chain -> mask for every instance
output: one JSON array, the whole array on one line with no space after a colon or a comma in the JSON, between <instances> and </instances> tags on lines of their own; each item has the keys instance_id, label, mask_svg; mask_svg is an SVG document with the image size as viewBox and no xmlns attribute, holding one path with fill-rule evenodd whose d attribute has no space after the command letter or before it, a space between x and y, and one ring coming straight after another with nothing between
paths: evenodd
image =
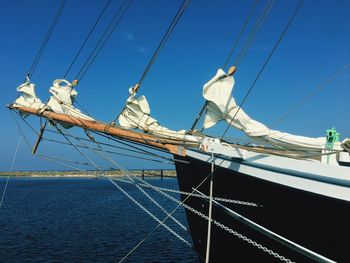
<instances>
[{"instance_id":1,"label":"chain","mask_svg":"<svg viewBox=\"0 0 350 263\"><path fill-rule=\"evenodd\" d=\"M188 231L186 227L175 218L165 209L156 201L143 189L137 184L135 184L138 189L153 203L164 213L170 218L184 230L187 232Z\"/></svg>"},{"instance_id":2,"label":"chain","mask_svg":"<svg viewBox=\"0 0 350 263\"><path fill-rule=\"evenodd\" d=\"M268 248L237 232L219 222L215 220L212 220L213 223L219 227L233 235L246 242L261 250L282 261L290 263L292 262L294 262L289 259L284 257L285 256L280 255L272 250ZM206 219L209 219L207 218L209 217L205 216Z\"/></svg>"},{"instance_id":3,"label":"chain","mask_svg":"<svg viewBox=\"0 0 350 263\"><path fill-rule=\"evenodd\" d=\"M241 234L236 231L235 231L221 223L213 219L210 221L222 229L226 231L240 239L246 242L278 259L282 261L290 263L294 262L289 259L284 257L285 256L280 255L272 250ZM160 187L156 187L146 182L144 184L152 188L163 195L167 197L178 204L182 206L186 209L206 220L208 221L209 217L195 209L181 202L175 198L163 192L158 188ZM140 181L142 179L136 178Z\"/></svg>"},{"instance_id":4,"label":"chain","mask_svg":"<svg viewBox=\"0 0 350 263\"><path fill-rule=\"evenodd\" d=\"M132 178L133 177L130 172L117 163L104 149L94 138L93 136L88 133L90 132L86 132L86 134L92 142L94 142L102 152L103 153L96 153L99 155L103 158L108 161L122 171L128 178L132 183L136 183L135 182ZM143 189L137 184L134 185L156 206L171 219L184 230L187 231L187 228L171 215L170 216L169 212L165 209L153 198ZM78 141L80 141L79 138ZM109 180L111 180L110 177Z\"/></svg>"},{"instance_id":5,"label":"chain","mask_svg":"<svg viewBox=\"0 0 350 263\"><path fill-rule=\"evenodd\" d=\"M161 225L170 232L176 237L188 246L191 247L192 247L190 243L184 239L174 231L155 216L143 206L136 200L123 189L114 181L111 179L108 180L114 185L135 204L146 213Z\"/></svg>"},{"instance_id":6,"label":"chain","mask_svg":"<svg viewBox=\"0 0 350 263\"><path fill-rule=\"evenodd\" d=\"M159 187L148 184L142 183L141 186L150 188L157 189L162 191L185 195L190 196L206 199L210 198L209 197L198 194L191 193L177 190ZM243 201L230 199L222 198L218 197L214 197L214 200L223 202L236 204L250 206L256 207L260 207L262 205L255 204L257 203Z\"/></svg>"}]
</instances>

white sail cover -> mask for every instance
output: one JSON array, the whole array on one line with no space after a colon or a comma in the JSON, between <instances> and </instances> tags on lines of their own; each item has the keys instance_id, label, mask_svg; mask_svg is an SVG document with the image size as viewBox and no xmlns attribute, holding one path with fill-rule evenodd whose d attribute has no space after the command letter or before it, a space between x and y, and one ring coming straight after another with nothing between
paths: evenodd
<instances>
[{"instance_id":1,"label":"white sail cover","mask_svg":"<svg viewBox=\"0 0 350 263\"><path fill-rule=\"evenodd\" d=\"M73 87L73 84L68 81L64 79L56 79L53 84L49 91L52 95L49 100L47 104L52 111L58 113L72 116L84 119L93 121L94 119L84 114L78 109L73 106L73 102L78 93Z\"/></svg>"},{"instance_id":2,"label":"white sail cover","mask_svg":"<svg viewBox=\"0 0 350 263\"><path fill-rule=\"evenodd\" d=\"M44 107L44 105L40 99L37 96L35 92L35 84L31 82L29 78L27 77L26 81L24 83L17 87L17 91L20 93L20 96L16 99L14 104L16 105L28 107L33 108L38 110ZM24 117L28 116L29 114L28 113L20 112Z\"/></svg>"},{"instance_id":3,"label":"white sail cover","mask_svg":"<svg viewBox=\"0 0 350 263\"><path fill-rule=\"evenodd\" d=\"M177 139L185 141L198 142L198 137L184 134L187 132L184 130L178 131L174 131L160 125L158 121L150 116L150 108L148 103L146 97L142 95L137 97L132 88L129 89L130 95L126 102L126 104L118 119L119 123L122 128L130 129L137 128L142 130L153 134L159 136L172 139Z\"/></svg>"},{"instance_id":4,"label":"white sail cover","mask_svg":"<svg viewBox=\"0 0 350 263\"><path fill-rule=\"evenodd\" d=\"M211 127L221 120L224 120L235 128L244 132L248 136L257 141L264 141L279 147L288 149L309 150L321 150L325 148L326 139L325 137L313 138L299 136L281 132L276 130L272 130L263 124L250 118L236 103L231 94L235 82L233 76L229 76L221 69L219 69L214 77L204 85L203 92L203 96L208 102L207 110L203 126L205 129Z\"/></svg>"}]
</instances>

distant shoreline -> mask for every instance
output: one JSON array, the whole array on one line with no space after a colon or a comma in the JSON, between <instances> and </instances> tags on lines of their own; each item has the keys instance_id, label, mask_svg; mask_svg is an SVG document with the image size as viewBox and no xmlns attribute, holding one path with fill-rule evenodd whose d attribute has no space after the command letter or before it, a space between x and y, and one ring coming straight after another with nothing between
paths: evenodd
<instances>
[{"instance_id":1,"label":"distant shoreline","mask_svg":"<svg viewBox=\"0 0 350 263\"><path fill-rule=\"evenodd\" d=\"M90 178L95 178L100 175L104 175L114 177L120 177L125 176L124 172L120 170L116 170L110 171L111 170L107 171L11 171L13 172L7 171L0 171L0 177L8 176L17 177L69 177ZM128 170L132 175L142 177L142 176L147 177L176 177L176 170L166 170L158 169L143 170Z\"/></svg>"}]
</instances>

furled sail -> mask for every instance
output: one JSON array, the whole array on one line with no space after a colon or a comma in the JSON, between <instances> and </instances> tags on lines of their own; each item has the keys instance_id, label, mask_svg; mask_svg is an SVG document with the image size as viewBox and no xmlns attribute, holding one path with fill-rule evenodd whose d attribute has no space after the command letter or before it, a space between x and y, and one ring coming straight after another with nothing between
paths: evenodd
<instances>
[{"instance_id":1,"label":"furled sail","mask_svg":"<svg viewBox=\"0 0 350 263\"><path fill-rule=\"evenodd\" d=\"M198 142L197 136L187 135L185 130L178 131L174 131L160 125L158 121L150 116L150 108L148 103L146 97L142 95L137 97L133 88L129 89L130 95L126 102L126 104L124 108L119 116L119 122L122 128L130 129L137 128L146 132L152 133L152 134L166 138L184 140L182 141Z\"/></svg>"},{"instance_id":2,"label":"furled sail","mask_svg":"<svg viewBox=\"0 0 350 263\"><path fill-rule=\"evenodd\" d=\"M35 92L35 84L30 81L28 77L27 77L26 81L16 89L20 92L20 96L16 99L15 104L16 105L37 109L38 111L43 110L50 110L57 113L68 115L84 119L93 121L94 119L84 114L78 109L73 106L74 100L78 93L74 88L74 85L66 80L62 79L58 79L53 82L53 86L49 90L52 95L47 103L44 104L37 96ZM72 125L61 123L66 128L72 127ZM30 114L24 113L20 113L25 117Z\"/></svg>"},{"instance_id":3,"label":"furled sail","mask_svg":"<svg viewBox=\"0 0 350 263\"><path fill-rule=\"evenodd\" d=\"M69 115L80 118L88 120L94 120L94 119L81 112L81 111L72 105L78 93L74 88L72 83L64 79L56 79L53 84L49 91L52 95L48 101L47 105L53 112Z\"/></svg>"},{"instance_id":4,"label":"furled sail","mask_svg":"<svg viewBox=\"0 0 350 263\"><path fill-rule=\"evenodd\" d=\"M40 99L37 96L35 92L35 84L31 82L29 78L27 77L25 82L19 86L18 85L17 90L20 94L20 96L16 99L14 104L16 105L28 107L33 108L38 110L44 107L44 105ZM24 117L26 117L30 114L26 113L20 112Z\"/></svg>"},{"instance_id":5,"label":"furled sail","mask_svg":"<svg viewBox=\"0 0 350 263\"><path fill-rule=\"evenodd\" d=\"M257 141L264 141L279 147L288 149L307 150L321 150L325 148L326 138L322 137L316 138L312 138L294 135L270 129L263 124L249 117L236 103L234 99L231 95L235 82L233 76L227 74L221 69L219 69L214 77L203 86L203 96L208 101L206 114L203 125L205 129L214 126L218 121L223 120L230 124L237 129L243 131L248 136Z\"/></svg>"}]
</instances>

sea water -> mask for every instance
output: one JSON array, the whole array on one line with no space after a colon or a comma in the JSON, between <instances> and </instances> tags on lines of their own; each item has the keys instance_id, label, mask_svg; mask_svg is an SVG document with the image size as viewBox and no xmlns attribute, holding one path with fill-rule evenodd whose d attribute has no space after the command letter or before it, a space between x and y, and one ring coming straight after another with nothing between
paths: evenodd
<instances>
[{"instance_id":1,"label":"sea water","mask_svg":"<svg viewBox=\"0 0 350 263\"><path fill-rule=\"evenodd\" d=\"M10 178L3 205L0 209L0 262L118 262L155 228L159 224L133 203L128 198L106 179L72 178ZM195 252L163 227L159 227L123 262L198 262ZM162 220L166 216L160 209L155 207L133 184L117 183L146 208ZM177 189L177 182L175 178L153 178L145 180L154 185L167 188ZM177 204L148 189L145 190L170 212L178 205ZM168 219L166 223L192 245L189 234L180 228L172 221ZM187 227L184 211L182 207L174 212L174 216ZM6 178L0 178L0 194L5 186Z\"/></svg>"}]
</instances>

